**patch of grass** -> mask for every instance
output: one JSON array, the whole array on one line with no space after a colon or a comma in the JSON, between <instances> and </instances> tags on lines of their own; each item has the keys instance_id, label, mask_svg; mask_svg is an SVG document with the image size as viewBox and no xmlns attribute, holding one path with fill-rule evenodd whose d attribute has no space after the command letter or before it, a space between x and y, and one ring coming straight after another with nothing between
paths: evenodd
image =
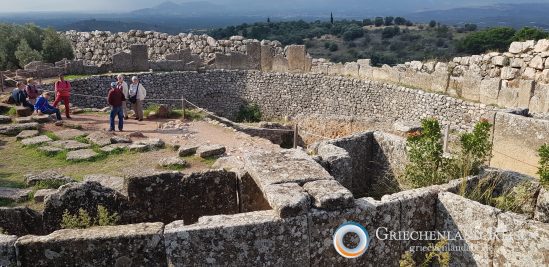
<instances>
[{"instance_id":1,"label":"patch of grass","mask_svg":"<svg viewBox=\"0 0 549 267\"><path fill-rule=\"evenodd\" d=\"M53 140L54 141L60 140L60 139L54 132L50 131L45 131L43 134L47 136Z\"/></svg>"},{"instance_id":2,"label":"patch of grass","mask_svg":"<svg viewBox=\"0 0 549 267\"><path fill-rule=\"evenodd\" d=\"M186 120L195 121L199 121L204 119L206 115L201 111L197 109L185 109L185 118ZM183 116L183 114L182 110L174 110L173 110L171 115L170 113L170 117L178 115L177 116L177 118L179 118Z\"/></svg>"},{"instance_id":3,"label":"patch of grass","mask_svg":"<svg viewBox=\"0 0 549 267\"><path fill-rule=\"evenodd\" d=\"M201 162L207 165L211 168L213 164L217 161L218 157L210 157L204 158L198 157Z\"/></svg>"},{"instance_id":4,"label":"patch of grass","mask_svg":"<svg viewBox=\"0 0 549 267\"><path fill-rule=\"evenodd\" d=\"M10 109L4 113L5 115L10 116L16 116L16 108L14 107L10 107Z\"/></svg>"},{"instance_id":5,"label":"patch of grass","mask_svg":"<svg viewBox=\"0 0 549 267\"><path fill-rule=\"evenodd\" d=\"M70 75L64 76L64 79L70 81L72 81L78 79L82 79L91 77L93 75L85 75L81 74L83 75Z\"/></svg>"},{"instance_id":6,"label":"patch of grass","mask_svg":"<svg viewBox=\"0 0 549 267\"><path fill-rule=\"evenodd\" d=\"M12 206L16 203L14 201L6 199L0 199L0 207L5 207Z\"/></svg>"},{"instance_id":7,"label":"patch of grass","mask_svg":"<svg viewBox=\"0 0 549 267\"><path fill-rule=\"evenodd\" d=\"M77 141L81 143L90 144L89 140L84 136L78 136L73 139L73 140Z\"/></svg>"},{"instance_id":8,"label":"patch of grass","mask_svg":"<svg viewBox=\"0 0 549 267\"><path fill-rule=\"evenodd\" d=\"M97 205L97 215L95 218L89 215L88 211L81 208L77 214L70 214L67 209L63 212L61 226L64 229L82 229L89 228L95 226L111 226L116 225L120 219L119 215L115 212L111 213L102 205Z\"/></svg>"},{"instance_id":9,"label":"patch of grass","mask_svg":"<svg viewBox=\"0 0 549 267\"><path fill-rule=\"evenodd\" d=\"M184 166L178 165L171 165L163 167L160 168L170 170L177 171L181 171L189 167L189 164L188 164Z\"/></svg>"},{"instance_id":10,"label":"patch of grass","mask_svg":"<svg viewBox=\"0 0 549 267\"><path fill-rule=\"evenodd\" d=\"M26 183L20 179L15 178L18 174L14 172L0 172L0 187L19 188L24 188L26 187Z\"/></svg>"},{"instance_id":11,"label":"patch of grass","mask_svg":"<svg viewBox=\"0 0 549 267\"><path fill-rule=\"evenodd\" d=\"M540 176L540 183L547 189L549 189L549 143L548 143L541 146L538 151L540 159L539 162L539 168L538 173Z\"/></svg>"},{"instance_id":12,"label":"patch of grass","mask_svg":"<svg viewBox=\"0 0 549 267\"><path fill-rule=\"evenodd\" d=\"M148 117L149 116L151 112L153 112L157 113L159 109L160 105L156 104L151 104L153 105L149 105L146 109L144 109L143 113L145 117Z\"/></svg>"}]
</instances>

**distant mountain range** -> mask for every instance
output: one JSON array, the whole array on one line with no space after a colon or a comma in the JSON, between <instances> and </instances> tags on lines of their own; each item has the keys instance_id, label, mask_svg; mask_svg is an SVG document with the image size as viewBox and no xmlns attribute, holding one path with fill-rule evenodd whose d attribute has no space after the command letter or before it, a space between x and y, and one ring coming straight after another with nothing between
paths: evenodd
<instances>
[{"instance_id":1,"label":"distant mountain range","mask_svg":"<svg viewBox=\"0 0 549 267\"><path fill-rule=\"evenodd\" d=\"M252 0L227 0L216 2L200 1L180 3L168 1L152 7L121 13L100 13L96 14L74 13L44 13L0 14L0 22L21 23L27 23L31 22L44 27L50 26L60 30L68 30L89 31L93 30L126 31L131 29L152 30L166 32L171 34L196 30L263 21L270 17L271 21L304 19L309 21L316 20L328 20L330 12L333 12L336 19L359 19L377 16L403 16L414 22L427 22L433 19L442 23L452 25L468 23L475 23L481 27L496 26L508 26L515 27L532 26L549 29L549 17L546 13L549 9L549 3L520 3L526 0L516 0L517 4L498 4L485 6L462 8L453 8L442 10L425 10L425 1L413 0L405 0L401 6L389 9L386 3L376 0L340 0L341 4L334 6L333 0L316 0L316 5L305 5L305 1L295 0L280 0L271 2ZM456 1L444 0L437 0L441 6L455 6ZM234 1L239 1L239 5L230 5ZM471 0L463 0L468 3L479 2ZM241 3L247 3L244 8ZM417 9L411 10L412 6Z\"/></svg>"}]
</instances>

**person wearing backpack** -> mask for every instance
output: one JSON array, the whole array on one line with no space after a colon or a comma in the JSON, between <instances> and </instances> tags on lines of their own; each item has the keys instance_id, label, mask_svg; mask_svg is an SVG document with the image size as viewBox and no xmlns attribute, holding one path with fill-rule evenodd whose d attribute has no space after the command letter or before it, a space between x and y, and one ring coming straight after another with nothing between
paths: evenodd
<instances>
[{"instance_id":1,"label":"person wearing backpack","mask_svg":"<svg viewBox=\"0 0 549 267\"><path fill-rule=\"evenodd\" d=\"M36 82L31 78L30 78L28 79L27 80L27 84L25 89L26 95L27 93L28 102L32 104L33 106L36 102L36 100L40 95L37 88Z\"/></svg>"},{"instance_id":2,"label":"person wearing backpack","mask_svg":"<svg viewBox=\"0 0 549 267\"><path fill-rule=\"evenodd\" d=\"M132 107L135 113L136 117L135 119L141 121L143 120L143 102L146 96L146 90L143 85L139 82L139 80L137 76L133 76L132 79L132 83L129 88L129 92L128 93L129 97L128 101L132 104Z\"/></svg>"},{"instance_id":3,"label":"person wearing backpack","mask_svg":"<svg viewBox=\"0 0 549 267\"><path fill-rule=\"evenodd\" d=\"M11 98L12 98L16 106L23 106L31 109L35 109L33 105L27 101L27 95L25 92L25 84L22 82L16 82L16 87L12 92Z\"/></svg>"},{"instance_id":4,"label":"person wearing backpack","mask_svg":"<svg viewBox=\"0 0 549 267\"><path fill-rule=\"evenodd\" d=\"M110 126L109 131L115 131L115 117L118 116L118 128L122 133L123 129L124 115L122 106L126 99L123 93L122 88L117 82L111 82L111 88L108 94L108 102L112 107L110 115Z\"/></svg>"},{"instance_id":5,"label":"person wearing backpack","mask_svg":"<svg viewBox=\"0 0 549 267\"><path fill-rule=\"evenodd\" d=\"M63 101L65 108L65 114L67 119L71 119L70 112L70 104L69 102L71 90L71 86L70 82L64 80L64 76L65 75L61 74L59 75L59 79L55 84L55 93L56 95L55 100L52 106L57 108L57 107L61 100L62 101Z\"/></svg>"}]
</instances>

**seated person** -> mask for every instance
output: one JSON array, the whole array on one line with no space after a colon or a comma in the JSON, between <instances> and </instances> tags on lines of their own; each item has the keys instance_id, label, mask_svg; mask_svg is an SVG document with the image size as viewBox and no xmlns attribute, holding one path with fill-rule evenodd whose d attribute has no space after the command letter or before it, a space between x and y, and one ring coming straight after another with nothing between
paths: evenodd
<instances>
[{"instance_id":1,"label":"seated person","mask_svg":"<svg viewBox=\"0 0 549 267\"><path fill-rule=\"evenodd\" d=\"M52 95L48 92L44 92L40 97L39 96L34 107L35 111L39 114L45 114L49 115L52 114L56 114L56 118L57 120L61 120L61 114L59 109L52 106L48 103L48 101L51 96Z\"/></svg>"},{"instance_id":2,"label":"seated person","mask_svg":"<svg viewBox=\"0 0 549 267\"><path fill-rule=\"evenodd\" d=\"M12 98L16 106L23 106L31 109L35 109L33 105L27 101L27 96L25 90L26 85L25 84L21 82L17 82L16 84L16 88L12 91Z\"/></svg>"}]
</instances>

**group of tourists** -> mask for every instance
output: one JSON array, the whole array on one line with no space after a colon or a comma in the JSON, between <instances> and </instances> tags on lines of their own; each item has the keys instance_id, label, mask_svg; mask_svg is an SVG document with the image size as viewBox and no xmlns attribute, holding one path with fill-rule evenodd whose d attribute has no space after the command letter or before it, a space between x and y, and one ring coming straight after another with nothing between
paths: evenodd
<instances>
[{"instance_id":1,"label":"group of tourists","mask_svg":"<svg viewBox=\"0 0 549 267\"><path fill-rule=\"evenodd\" d=\"M16 87L12 92L12 99L16 105L23 106L33 110L37 114L55 114L58 121L62 120L61 113L58 106L62 101L65 107L65 115L67 119L71 119L70 112L70 106L71 86L70 82L65 80L62 73L54 85L54 100L53 105L49 105L49 101L52 96L51 92L45 91L40 95L36 82L31 78L25 82L17 82ZM129 118L127 104L129 102L135 114L135 119L139 121L143 121L143 105L146 95L146 90L139 80L137 76L132 76L130 85L126 83L122 74L119 74L114 82L111 83L107 98L108 104L112 107L110 115L110 126L109 131L115 131L115 120L118 116L118 130L123 131L124 120Z\"/></svg>"}]
</instances>

